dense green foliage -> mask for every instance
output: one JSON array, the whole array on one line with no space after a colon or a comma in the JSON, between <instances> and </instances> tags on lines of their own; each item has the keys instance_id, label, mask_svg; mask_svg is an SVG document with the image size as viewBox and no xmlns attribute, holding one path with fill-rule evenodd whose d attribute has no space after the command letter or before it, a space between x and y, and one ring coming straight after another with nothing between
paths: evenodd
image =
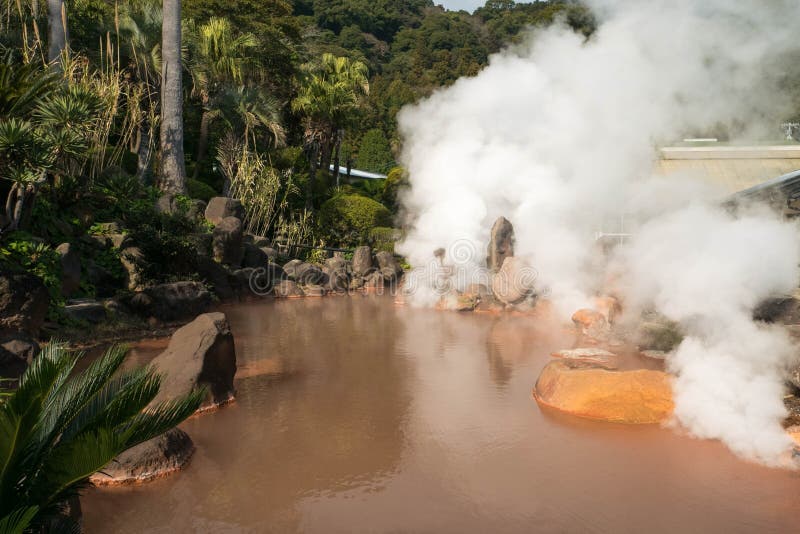
<instances>
[{"instance_id":1,"label":"dense green foliage","mask_svg":"<svg viewBox=\"0 0 800 534\"><path fill-rule=\"evenodd\" d=\"M356 164L357 168L371 172L384 173L388 172L395 164L394 158L388 141L384 133L380 129L374 128L365 133L360 142Z\"/></svg>"},{"instance_id":2,"label":"dense green foliage","mask_svg":"<svg viewBox=\"0 0 800 534\"><path fill-rule=\"evenodd\" d=\"M351 194L336 195L321 206L319 223L331 238L333 244L348 247L366 243L373 228L391 226L392 220L391 214L387 208L378 202L363 196Z\"/></svg>"},{"instance_id":3,"label":"dense green foliage","mask_svg":"<svg viewBox=\"0 0 800 534\"><path fill-rule=\"evenodd\" d=\"M72 531L74 525L56 522L64 503L88 485L88 478L123 451L159 435L182 421L198 408L204 395L203 390L149 407L159 390L160 378L147 368L119 372L127 350L116 346L82 372L72 373L79 355L68 352L59 343L50 343L22 375L17 391L2 399L0 406L0 532L20 532L48 527L55 532Z\"/></svg>"},{"instance_id":4,"label":"dense green foliage","mask_svg":"<svg viewBox=\"0 0 800 534\"><path fill-rule=\"evenodd\" d=\"M275 169L258 175L281 183L266 189L292 192L283 198L285 211L302 207L312 215L343 181L328 167L342 165L385 173L396 164L399 148L396 115L402 107L463 76L475 75L502 46L519 39L524 28L548 25L559 20L588 36L594 29L591 14L574 0L516 3L509 0L490 0L474 13L446 11L429 0L234 0L183 0L184 151L191 181L187 184L190 197L205 199L230 192L232 175L262 191L256 175L242 176L237 165L214 157L231 137ZM111 166L159 186L158 146L162 10L157 0L76 0L67 5L70 50L61 77L41 64L46 48L46 6L35 3L21 5L0 22L0 44L10 51L0 69L0 175L10 208L1 223L8 230L27 227L41 191L57 212L65 200L72 203L93 190L93 182ZM357 191L397 209L395 198L384 198L365 183ZM278 152L285 146L301 150L303 157L286 161ZM274 231L278 223L271 220L258 226ZM277 220L298 220L298 216L285 212Z\"/></svg>"}]
</instances>

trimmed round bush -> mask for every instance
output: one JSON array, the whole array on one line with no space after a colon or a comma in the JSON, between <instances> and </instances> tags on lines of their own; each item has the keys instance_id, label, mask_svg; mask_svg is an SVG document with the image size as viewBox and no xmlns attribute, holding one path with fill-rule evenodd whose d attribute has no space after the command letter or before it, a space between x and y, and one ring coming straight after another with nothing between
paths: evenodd
<instances>
[{"instance_id":1,"label":"trimmed round bush","mask_svg":"<svg viewBox=\"0 0 800 534\"><path fill-rule=\"evenodd\" d=\"M355 246L368 243L371 230L376 227L384 227L391 226L391 213L384 205L370 198L358 195L347 194L336 196L325 202L321 207L319 221L321 231L328 237L330 242L346 247Z\"/></svg>"},{"instance_id":2,"label":"trimmed round bush","mask_svg":"<svg viewBox=\"0 0 800 534\"><path fill-rule=\"evenodd\" d=\"M189 197L207 202L213 197L218 196L215 190L211 186L199 180L189 179L187 181L187 192Z\"/></svg>"}]
</instances>

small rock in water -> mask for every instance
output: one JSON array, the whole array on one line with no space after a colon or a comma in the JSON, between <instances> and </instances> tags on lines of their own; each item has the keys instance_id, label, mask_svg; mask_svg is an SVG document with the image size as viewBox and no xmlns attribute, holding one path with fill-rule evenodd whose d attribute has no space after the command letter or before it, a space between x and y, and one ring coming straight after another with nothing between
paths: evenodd
<instances>
[{"instance_id":1,"label":"small rock in water","mask_svg":"<svg viewBox=\"0 0 800 534\"><path fill-rule=\"evenodd\" d=\"M101 470L90 477L90 482L97 486L109 486L142 483L171 474L183 468L188 462L195 450L194 444L188 435L178 428L174 428L161 435L140 444L122 453Z\"/></svg>"},{"instance_id":2,"label":"small rock in water","mask_svg":"<svg viewBox=\"0 0 800 534\"><path fill-rule=\"evenodd\" d=\"M575 349L558 351L551 354L552 357L560 358L568 361L588 364L606 369L613 370L619 368L619 356L606 350L598 348L579 348Z\"/></svg>"},{"instance_id":3,"label":"small rock in water","mask_svg":"<svg viewBox=\"0 0 800 534\"><path fill-rule=\"evenodd\" d=\"M647 358L658 360L665 360L669 353L665 351L653 350L644 350L639 352L641 355Z\"/></svg>"},{"instance_id":4,"label":"small rock in water","mask_svg":"<svg viewBox=\"0 0 800 534\"><path fill-rule=\"evenodd\" d=\"M585 309L580 309L573 314L572 319L574 324L585 331L590 329L601 328L605 329L607 326L607 321L605 316L599 312L591 309L583 308Z\"/></svg>"},{"instance_id":5,"label":"small rock in water","mask_svg":"<svg viewBox=\"0 0 800 534\"><path fill-rule=\"evenodd\" d=\"M325 294L325 290L322 286L316 285L308 285L303 287L303 291L305 296L310 297L323 297Z\"/></svg>"},{"instance_id":6,"label":"small rock in water","mask_svg":"<svg viewBox=\"0 0 800 534\"><path fill-rule=\"evenodd\" d=\"M282 280L276 284L273 290L276 297L281 298L287 298L300 297L304 296L302 289L298 286L296 282L289 280Z\"/></svg>"}]
</instances>

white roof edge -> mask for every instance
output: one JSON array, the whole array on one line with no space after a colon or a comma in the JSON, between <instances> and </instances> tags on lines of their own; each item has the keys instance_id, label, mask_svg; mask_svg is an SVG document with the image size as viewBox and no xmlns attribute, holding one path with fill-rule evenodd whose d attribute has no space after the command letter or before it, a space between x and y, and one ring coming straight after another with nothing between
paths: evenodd
<instances>
[{"instance_id":1,"label":"white roof edge","mask_svg":"<svg viewBox=\"0 0 800 534\"><path fill-rule=\"evenodd\" d=\"M386 179L387 175L382 174L378 173L374 173L351 168L350 171L350 176L359 178L372 179ZM339 171L340 175L347 175L347 166L339 166ZM334 170L334 166L332 163L329 167L330 172Z\"/></svg>"}]
</instances>

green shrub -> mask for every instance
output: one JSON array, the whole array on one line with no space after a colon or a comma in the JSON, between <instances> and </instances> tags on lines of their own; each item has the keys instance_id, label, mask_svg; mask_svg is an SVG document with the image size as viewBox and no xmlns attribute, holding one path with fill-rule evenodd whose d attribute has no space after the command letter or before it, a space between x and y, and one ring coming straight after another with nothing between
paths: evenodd
<instances>
[{"instance_id":1,"label":"green shrub","mask_svg":"<svg viewBox=\"0 0 800 534\"><path fill-rule=\"evenodd\" d=\"M399 237L399 231L390 227L375 227L369 231L369 242L372 248L377 251L385 251L393 253L395 244Z\"/></svg>"},{"instance_id":2,"label":"green shrub","mask_svg":"<svg viewBox=\"0 0 800 534\"><path fill-rule=\"evenodd\" d=\"M379 129L375 128L367 131L362 138L360 143L356 165L357 168L368 171L381 173L385 172L394 165L394 160L389 143L383 131Z\"/></svg>"},{"instance_id":3,"label":"green shrub","mask_svg":"<svg viewBox=\"0 0 800 534\"><path fill-rule=\"evenodd\" d=\"M369 232L376 227L385 227L391 225L391 213L387 208L378 202L367 197L356 195L339 195L330 199L323 204L320 211L319 227L322 234L328 236L330 242L347 247L361 245L369 242Z\"/></svg>"},{"instance_id":4,"label":"green shrub","mask_svg":"<svg viewBox=\"0 0 800 534\"><path fill-rule=\"evenodd\" d=\"M408 185L408 177L404 168L400 167L395 167L389 171L387 178L383 183L383 189L381 197L381 202L394 212L396 212L399 206L399 202L398 198L400 194Z\"/></svg>"},{"instance_id":5,"label":"green shrub","mask_svg":"<svg viewBox=\"0 0 800 534\"><path fill-rule=\"evenodd\" d=\"M187 184L188 196L194 199L199 199L207 202L212 198L218 195L216 191L210 186L204 182L200 181L201 180L188 179Z\"/></svg>"},{"instance_id":6,"label":"green shrub","mask_svg":"<svg viewBox=\"0 0 800 534\"><path fill-rule=\"evenodd\" d=\"M60 255L48 245L37 240L25 232L14 232L0 249L0 260L15 269L20 269L35 275L41 279L47 288L51 298L51 304L56 306L64 300L61 294L61 270Z\"/></svg>"}]
</instances>

